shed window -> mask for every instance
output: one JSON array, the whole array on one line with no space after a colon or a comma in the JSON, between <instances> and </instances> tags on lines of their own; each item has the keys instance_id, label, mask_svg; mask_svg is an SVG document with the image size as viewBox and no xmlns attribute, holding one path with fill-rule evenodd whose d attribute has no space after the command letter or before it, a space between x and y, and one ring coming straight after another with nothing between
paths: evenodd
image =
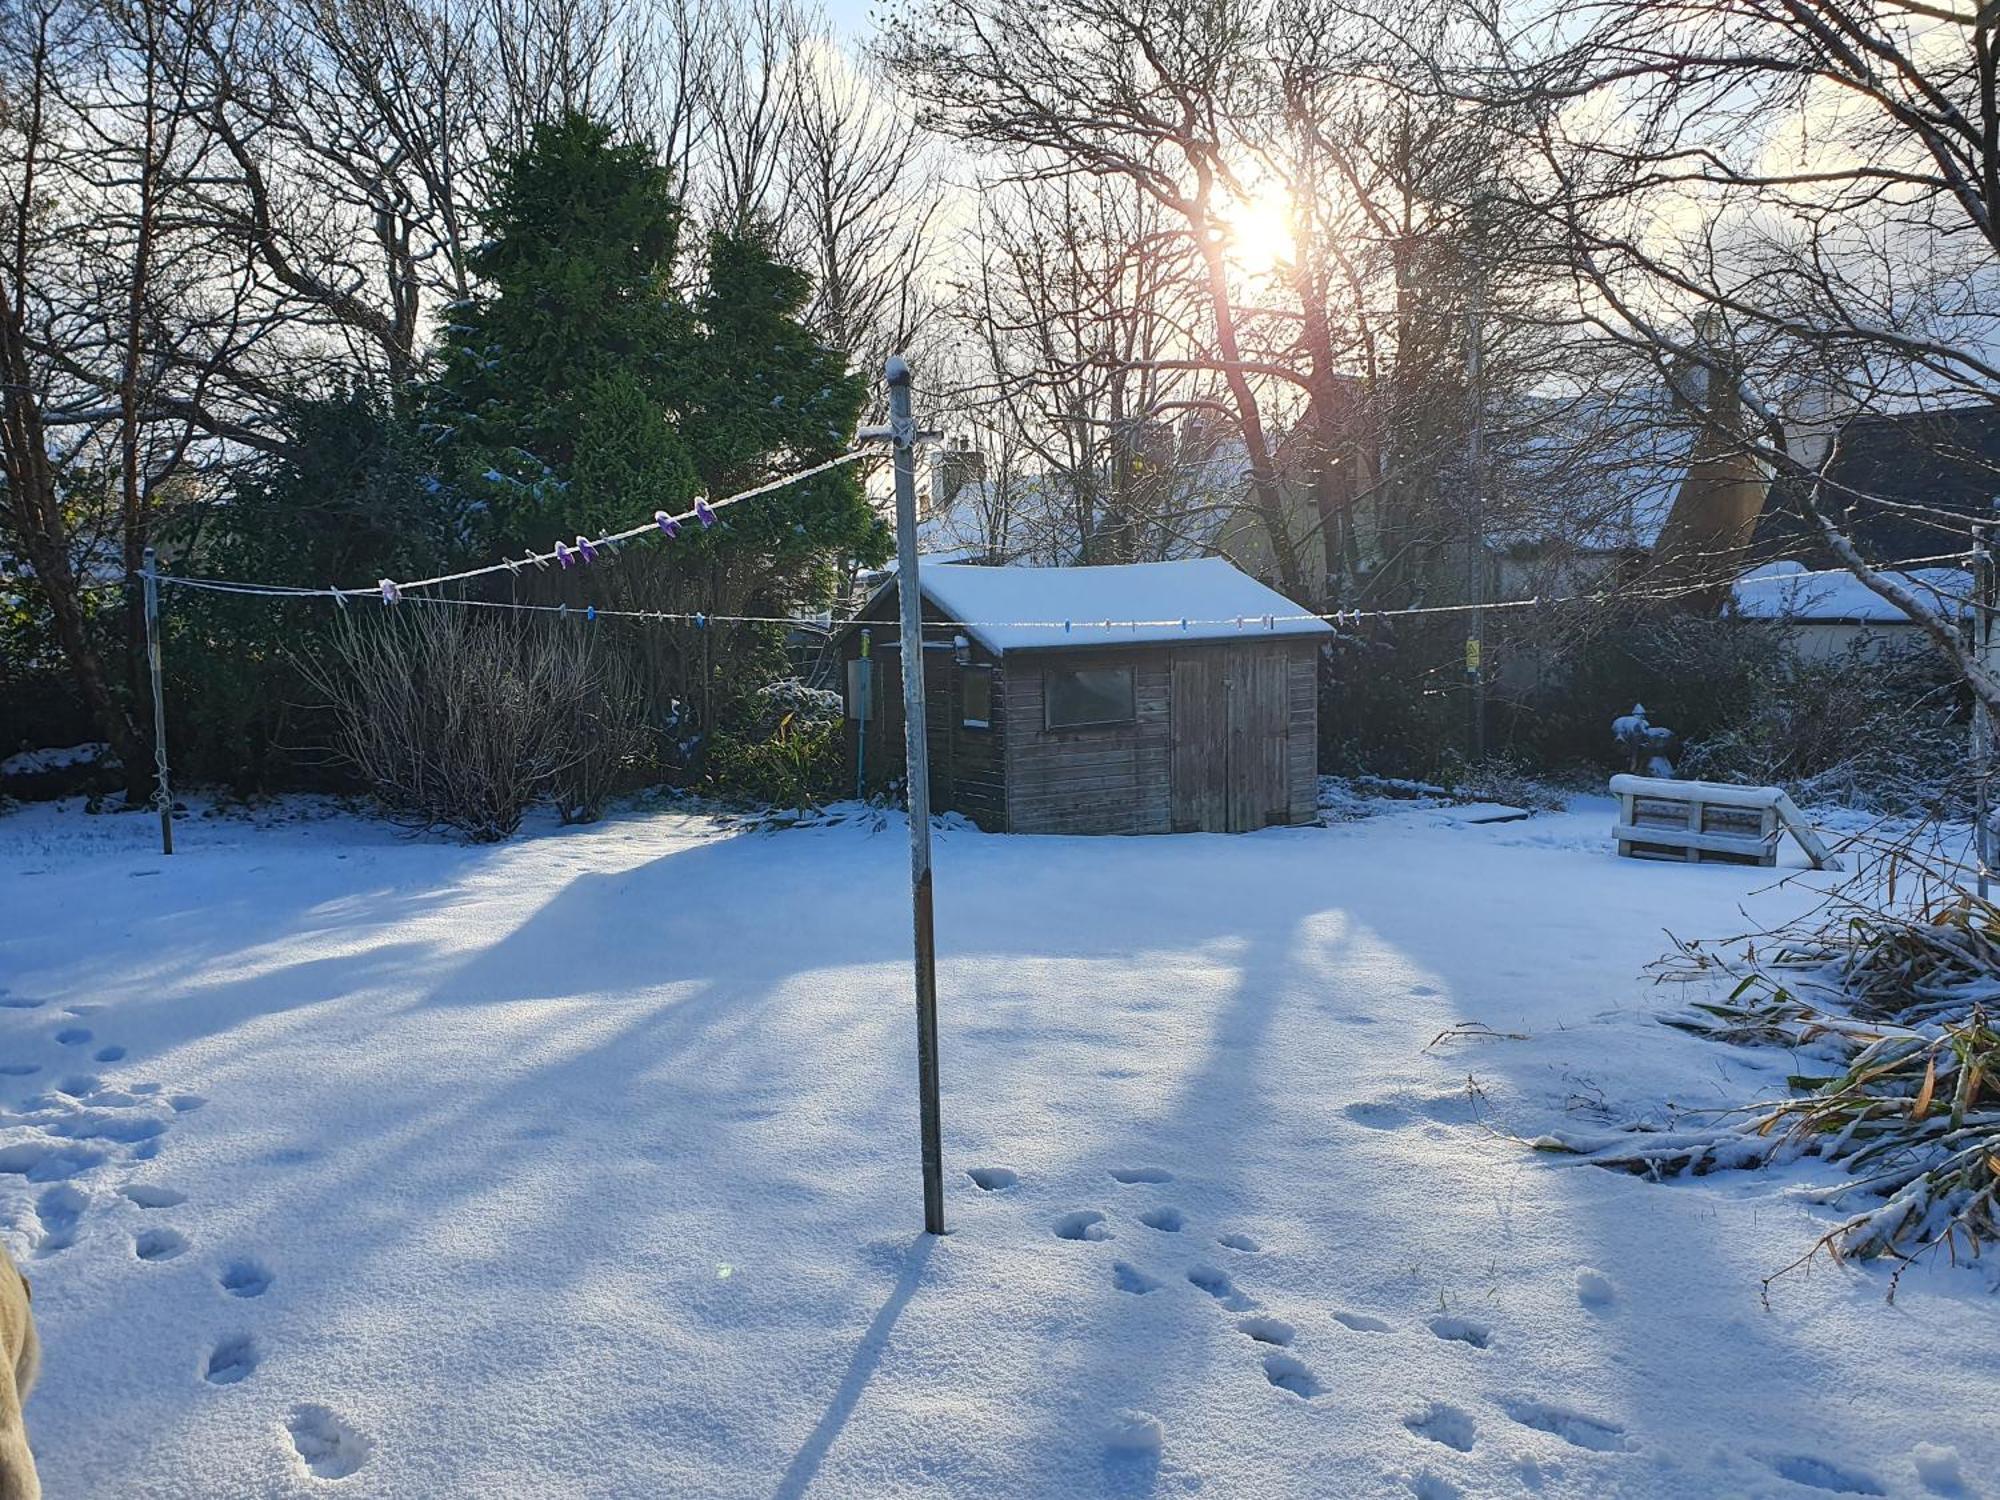
<instances>
[{"instance_id":1,"label":"shed window","mask_svg":"<svg viewBox=\"0 0 2000 1500\"><path fill-rule=\"evenodd\" d=\"M983 666L967 666L960 672L961 690L962 722L965 727L989 728L991 723L992 685L992 668Z\"/></svg>"},{"instance_id":2,"label":"shed window","mask_svg":"<svg viewBox=\"0 0 2000 1500\"><path fill-rule=\"evenodd\" d=\"M1046 728L1053 729L1124 723L1135 718L1133 672L1130 667L1075 669L1050 668L1044 673Z\"/></svg>"}]
</instances>

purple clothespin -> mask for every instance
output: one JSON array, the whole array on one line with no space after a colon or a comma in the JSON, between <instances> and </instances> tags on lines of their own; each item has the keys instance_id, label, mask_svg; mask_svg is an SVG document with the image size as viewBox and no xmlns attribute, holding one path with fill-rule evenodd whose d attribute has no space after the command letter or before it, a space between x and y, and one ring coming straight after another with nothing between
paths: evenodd
<instances>
[{"instance_id":1,"label":"purple clothespin","mask_svg":"<svg viewBox=\"0 0 2000 1500\"><path fill-rule=\"evenodd\" d=\"M400 591L395 582L387 578L382 578L379 582L379 587L385 605L392 605L400 601Z\"/></svg>"},{"instance_id":2,"label":"purple clothespin","mask_svg":"<svg viewBox=\"0 0 2000 1500\"><path fill-rule=\"evenodd\" d=\"M578 552L583 563L594 563L597 559L598 554L593 544L583 536L579 535L576 539Z\"/></svg>"},{"instance_id":3,"label":"purple clothespin","mask_svg":"<svg viewBox=\"0 0 2000 1500\"><path fill-rule=\"evenodd\" d=\"M655 512L654 518L659 529L667 538L672 539L678 535L680 528L678 523L666 512L662 510Z\"/></svg>"},{"instance_id":4,"label":"purple clothespin","mask_svg":"<svg viewBox=\"0 0 2000 1500\"><path fill-rule=\"evenodd\" d=\"M705 500L698 498L693 505L696 516L704 528L712 526L716 519L713 511Z\"/></svg>"},{"instance_id":5,"label":"purple clothespin","mask_svg":"<svg viewBox=\"0 0 2000 1500\"><path fill-rule=\"evenodd\" d=\"M559 541L554 544L554 554L560 566L566 570L573 565L573 552Z\"/></svg>"}]
</instances>

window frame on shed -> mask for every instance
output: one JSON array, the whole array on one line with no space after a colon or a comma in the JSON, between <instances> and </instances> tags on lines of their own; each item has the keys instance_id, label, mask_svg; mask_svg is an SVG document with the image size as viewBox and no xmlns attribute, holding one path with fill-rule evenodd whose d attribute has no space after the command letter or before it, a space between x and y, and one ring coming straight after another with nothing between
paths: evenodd
<instances>
[{"instance_id":1,"label":"window frame on shed","mask_svg":"<svg viewBox=\"0 0 2000 1500\"><path fill-rule=\"evenodd\" d=\"M1131 664L1072 667L1050 664L1043 668L1044 729L1052 732L1121 726L1136 723L1136 670ZM1116 676L1123 678L1125 711L1115 716L1057 720L1056 683L1060 678L1079 680L1086 676Z\"/></svg>"},{"instance_id":2,"label":"window frame on shed","mask_svg":"<svg viewBox=\"0 0 2000 1500\"><path fill-rule=\"evenodd\" d=\"M989 664L964 664L959 667L960 681L960 721L963 728L987 730L992 729L994 668ZM975 679L983 683L985 695L985 712L983 716L974 716L971 699L967 689Z\"/></svg>"}]
</instances>

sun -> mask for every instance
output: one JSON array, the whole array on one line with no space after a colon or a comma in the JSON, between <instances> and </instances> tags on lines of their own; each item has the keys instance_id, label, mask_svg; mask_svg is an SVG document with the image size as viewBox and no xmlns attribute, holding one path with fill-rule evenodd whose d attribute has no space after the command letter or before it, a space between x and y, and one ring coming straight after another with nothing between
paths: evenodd
<instances>
[{"instance_id":1,"label":"sun","mask_svg":"<svg viewBox=\"0 0 2000 1500\"><path fill-rule=\"evenodd\" d=\"M1229 241L1232 257L1243 270L1252 275L1264 275L1291 261L1295 253L1290 195L1282 187L1274 186L1258 192L1233 210L1228 217Z\"/></svg>"}]
</instances>

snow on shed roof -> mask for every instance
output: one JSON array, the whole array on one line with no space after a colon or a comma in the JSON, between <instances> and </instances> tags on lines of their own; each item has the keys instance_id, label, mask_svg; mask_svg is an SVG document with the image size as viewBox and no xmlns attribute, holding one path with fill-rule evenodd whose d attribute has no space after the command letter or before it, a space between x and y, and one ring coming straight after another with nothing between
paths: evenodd
<instances>
[{"instance_id":1,"label":"snow on shed roof","mask_svg":"<svg viewBox=\"0 0 2000 1500\"><path fill-rule=\"evenodd\" d=\"M920 562L920 584L932 603L996 655L1023 649L1256 637L1306 637L1332 634L1331 628L1291 600L1260 583L1220 557L1180 561L1062 568L1000 567Z\"/></svg>"},{"instance_id":2,"label":"snow on shed roof","mask_svg":"<svg viewBox=\"0 0 2000 1500\"><path fill-rule=\"evenodd\" d=\"M1849 571L1809 572L1798 561L1779 561L1743 574L1733 586L1737 613L1749 618L1829 622L1912 623L1904 612L1873 591ZM1971 593L1969 573L1959 568L1930 568L1890 572L1885 575L1909 587L1917 597L1949 617L1957 617L1965 608Z\"/></svg>"}]
</instances>

